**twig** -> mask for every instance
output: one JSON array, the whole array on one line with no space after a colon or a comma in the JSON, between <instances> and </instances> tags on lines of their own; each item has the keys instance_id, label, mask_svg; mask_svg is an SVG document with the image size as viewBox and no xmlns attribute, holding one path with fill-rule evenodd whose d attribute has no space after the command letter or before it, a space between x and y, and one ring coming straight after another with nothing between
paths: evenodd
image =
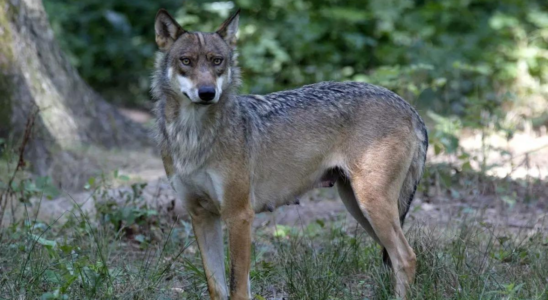
<instances>
[{"instance_id":1,"label":"twig","mask_svg":"<svg viewBox=\"0 0 548 300\"><path fill-rule=\"evenodd\" d=\"M6 190L1 194L0 199L0 227L3 222L3 218L5 213L5 209L7 205L9 200L14 194L12 186L18 172L23 169L26 165L24 158L25 149L27 145L30 140L36 117L39 112L39 108L35 108L33 112L32 111L27 119L24 132L23 139L20 146L18 150L18 160L17 165L8 183ZM12 219L14 213L12 208Z\"/></svg>"},{"instance_id":2,"label":"twig","mask_svg":"<svg viewBox=\"0 0 548 300\"><path fill-rule=\"evenodd\" d=\"M539 226L531 225L525 225L513 223L509 223L505 225L508 227L524 229L537 229L540 231L547 230L548 228L548 227Z\"/></svg>"}]
</instances>

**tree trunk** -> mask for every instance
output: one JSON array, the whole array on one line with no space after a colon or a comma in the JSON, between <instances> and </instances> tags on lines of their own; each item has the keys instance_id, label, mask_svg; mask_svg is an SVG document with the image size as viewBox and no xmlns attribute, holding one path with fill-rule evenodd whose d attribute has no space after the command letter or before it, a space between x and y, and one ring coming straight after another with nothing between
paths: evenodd
<instances>
[{"instance_id":1,"label":"tree trunk","mask_svg":"<svg viewBox=\"0 0 548 300\"><path fill-rule=\"evenodd\" d=\"M27 119L34 109L39 109L32 138L27 148L26 159L30 161L34 172L40 175L51 175L56 183L72 188L81 184L81 180L70 180L82 177L81 172L89 173L88 166L80 165L83 150L93 147L108 149L115 147L130 149L138 148L151 144L151 139L144 128L122 116L116 108L106 102L85 83L63 54L56 42L41 0L0 0L0 137L11 135L16 138L22 135ZM71 181L67 186L65 180Z\"/></svg>"}]
</instances>

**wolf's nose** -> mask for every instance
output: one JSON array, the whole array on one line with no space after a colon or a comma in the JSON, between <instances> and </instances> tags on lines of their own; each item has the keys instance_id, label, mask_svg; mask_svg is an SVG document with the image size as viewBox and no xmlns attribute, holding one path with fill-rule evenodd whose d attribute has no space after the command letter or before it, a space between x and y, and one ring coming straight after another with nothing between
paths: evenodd
<instances>
[{"instance_id":1,"label":"wolf's nose","mask_svg":"<svg viewBox=\"0 0 548 300\"><path fill-rule=\"evenodd\" d=\"M205 87L200 87L198 90L198 95L201 100L206 101L210 101L214 99L215 97L215 88L211 86L207 86Z\"/></svg>"}]
</instances>

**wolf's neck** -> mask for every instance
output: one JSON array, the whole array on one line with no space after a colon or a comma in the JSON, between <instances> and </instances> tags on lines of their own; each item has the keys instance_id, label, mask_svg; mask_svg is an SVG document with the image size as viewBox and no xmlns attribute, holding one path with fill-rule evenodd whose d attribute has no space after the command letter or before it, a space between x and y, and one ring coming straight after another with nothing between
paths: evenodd
<instances>
[{"instance_id":1,"label":"wolf's neck","mask_svg":"<svg viewBox=\"0 0 548 300\"><path fill-rule=\"evenodd\" d=\"M178 115L171 123L167 125L167 133L169 137L171 150L174 160L175 167L179 174L189 174L203 166L216 149L216 144L218 137L223 131L223 120L222 111L228 103L222 102L214 106L200 106L193 104L181 104ZM220 99L222 101L228 99Z\"/></svg>"}]
</instances>

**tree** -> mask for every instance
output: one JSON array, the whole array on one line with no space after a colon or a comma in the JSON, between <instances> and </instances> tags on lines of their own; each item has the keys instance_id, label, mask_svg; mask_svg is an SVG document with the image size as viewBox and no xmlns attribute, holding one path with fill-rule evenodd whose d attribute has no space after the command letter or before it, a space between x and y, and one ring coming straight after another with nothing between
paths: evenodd
<instances>
[{"instance_id":1,"label":"tree","mask_svg":"<svg viewBox=\"0 0 548 300\"><path fill-rule=\"evenodd\" d=\"M67 186L73 188L82 182L67 179L79 177L75 173L90 171L78 163L82 156L82 150L91 146L109 149L117 147L134 149L149 145L151 140L145 129L121 115L116 108L106 102L84 82L60 49L56 42L41 0L0 0L0 137L12 136L16 138L22 135L27 119L34 110L39 110L35 123L32 139L27 148L26 157L31 163L33 171L39 175L52 175L54 182L61 183L66 179L72 183Z\"/></svg>"}]
</instances>

